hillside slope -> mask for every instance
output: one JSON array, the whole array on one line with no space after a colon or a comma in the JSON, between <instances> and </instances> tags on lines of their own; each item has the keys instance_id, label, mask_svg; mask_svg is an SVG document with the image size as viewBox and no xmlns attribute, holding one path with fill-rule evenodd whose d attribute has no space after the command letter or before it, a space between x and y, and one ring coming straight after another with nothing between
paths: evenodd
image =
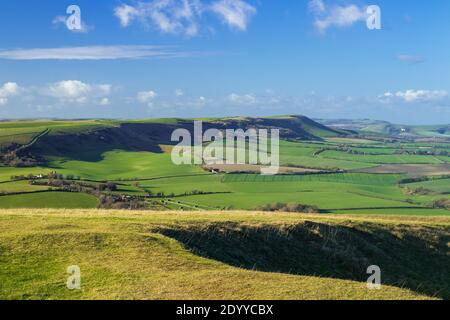
<instances>
[{"instance_id":1,"label":"hillside slope","mask_svg":"<svg viewBox=\"0 0 450 320\"><path fill-rule=\"evenodd\" d=\"M344 217L231 212L227 213L176 213L62 210L17 210L0 212L0 298L5 299L277 299L426 299L431 296L449 299L448 249L450 222L448 218ZM365 280L369 276L365 273L366 265L379 264L383 272L382 279L384 284L381 290L367 290ZM67 277L66 268L75 264L81 268L82 290L70 291L65 286Z\"/></svg>"},{"instance_id":2,"label":"hillside slope","mask_svg":"<svg viewBox=\"0 0 450 320\"><path fill-rule=\"evenodd\" d=\"M86 121L56 121L8 122L0 125L0 146L7 151L15 150L22 158L26 156L37 159L54 156L68 156L73 159L95 161L100 159L102 152L118 149L132 151L140 151L161 152L159 145L164 144L172 144L171 139L172 132L180 127L193 132L193 119L154 119L152 120L128 121L90 120ZM284 117L260 118L241 118L207 119L203 121L203 129L215 128L220 130L229 129L241 129L246 130L251 128L262 129L280 129L280 138L295 140L321 140L326 137L340 136L342 132L328 128L304 116L288 116ZM26 134L30 136L23 137L24 144L22 145L13 142L18 140L19 134Z\"/></svg>"}]
</instances>

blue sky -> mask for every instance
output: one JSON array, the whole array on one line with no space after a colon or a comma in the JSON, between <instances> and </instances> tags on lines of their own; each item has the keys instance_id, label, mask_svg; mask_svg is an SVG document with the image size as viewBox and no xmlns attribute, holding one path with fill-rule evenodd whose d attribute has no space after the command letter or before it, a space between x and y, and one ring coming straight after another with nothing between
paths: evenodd
<instances>
[{"instance_id":1,"label":"blue sky","mask_svg":"<svg viewBox=\"0 0 450 320\"><path fill-rule=\"evenodd\" d=\"M122 0L34 1L2 0L0 13L0 117L5 118L85 118L94 117L119 118L182 117L300 114L321 118L364 118L381 119L401 123L448 123L450 119L450 42L447 34L450 29L450 1L398 0L349 1L329 0ZM82 30L68 31L66 9L73 3L81 8ZM366 8L376 4L381 10L381 30L368 30Z\"/></svg>"}]
</instances>

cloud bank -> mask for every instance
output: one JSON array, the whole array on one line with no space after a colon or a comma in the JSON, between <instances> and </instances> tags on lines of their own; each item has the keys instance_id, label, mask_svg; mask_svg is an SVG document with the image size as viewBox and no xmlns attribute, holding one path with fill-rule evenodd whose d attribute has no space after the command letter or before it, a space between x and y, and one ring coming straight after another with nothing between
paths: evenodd
<instances>
[{"instance_id":1,"label":"cloud bank","mask_svg":"<svg viewBox=\"0 0 450 320\"><path fill-rule=\"evenodd\" d=\"M0 86L0 105L4 105L8 103L10 97L16 96L23 90L17 83L13 82L8 82Z\"/></svg>"},{"instance_id":2,"label":"cloud bank","mask_svg":"<svg viewBox=\"0 0 450 320\"><path fill-rule=\"evenodd\" d=\"M314 15L314 20L313 24L315 29L320 33L325 33L329 28L336 27L340 28L349 27L358 22L365 21L367 18L366 7L361 7L353 4L341 5L329 5L324 2L324 0L309 0L309 4L308 4L310 12Z\"/></svg>"},{"instance_id":3,"label":"cloud bank","mask_svg":"<svg viewBox=\"0 0 450 320\"><path fill-rule=\"evenodd\" d=\"M120 45L118 46L88 46L72 47L50 48L34 48L26 49L0 50L0 59L15 60L106 60L129 59L160 58L175 58L192 56L196 53L178 51L171 47L159 46L134 46Z\"/></svg>"},{"instance_id":4,"label":"cloud bank","mask_svg":"<svg viewBox=\"0 0 450 320\"><path fill-rule=\"evenodd\" d=\"M121 27L127 27L135 22L139 22L146 27L150 27L162 33L167 34L181 35L189 37L193 37L199 34L203 24L205 15L210 15L219 19L230 28L240 31L245 31L253 15L257 14L257 9L245 0L219 0L211 1L189 0L153 0L151 1L143 1L130 4L121 4L114 9L114 14L119 20Z\"/></svg>"}]
</instances>

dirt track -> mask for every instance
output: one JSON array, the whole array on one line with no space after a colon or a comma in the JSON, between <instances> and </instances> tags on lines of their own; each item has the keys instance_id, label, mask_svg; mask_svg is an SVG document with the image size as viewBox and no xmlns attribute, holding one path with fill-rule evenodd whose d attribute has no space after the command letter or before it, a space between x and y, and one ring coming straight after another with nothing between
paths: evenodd
<instances>
[{"instance_id":1,"label":"dirt track","mask_svg":"<svg viewBox=\"0 0 450 320\"><path fill-rule=\"evenodd\" d=\"M244 164L240 164L230 165L224 164L222 165L208 165L203 167L209 170L214 170L218 172L229 173L238 173L242 172L251 173L260 173L262 168L266 166L256 165ZM279 167L279 174L290 174L313 173L317 173L322 172L319 170L306 168L288 167Z\"/></svg>"},{"instance_id":2,"label":"dirt track","mask_svg":"<svg viewBox=\"0 0 450 320\"><path fill-rule=\"evenodd\" d=\"M355 170L354 172L372 173L384 174L390 173L407 174L413 176L441 175L450 174L450 164L425 165L407 164L388 164L375 167L364 169Z\"/></svg>"}]
</instances>

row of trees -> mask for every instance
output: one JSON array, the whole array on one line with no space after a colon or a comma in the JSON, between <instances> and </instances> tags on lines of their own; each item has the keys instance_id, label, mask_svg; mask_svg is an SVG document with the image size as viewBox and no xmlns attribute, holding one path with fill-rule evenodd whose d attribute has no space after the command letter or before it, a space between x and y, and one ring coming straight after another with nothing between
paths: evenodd
<instances>
[{"instance_id":1,"label":"row of trees","mask_svg":"<svg viewBox=\"0 0 450 320\"><path fill-rule=\"evenodd\" d=\"M271 204L260 206L256 208L257 211L278 212L283 212L304 213L320 213L320 210L315 206L306 205L297 203L288 203L290 204L282 203L274 203L276 204Z\"/></svg>"},{"instance_id":2,"label":"row of trees","mask_svg":"<svg viewBox=\"0 0 450 320\"><path fill-rule=\"evenodd\" d=\"M450 209L450 199L444 198L440 198L442 199L437 199L433 201L430 205L431 208L438 209Z\"/></svg>"},{"instance_id":3,"label":"row of trees","mask_svg":"<svg viewBox=\"0 0 450 320\"><path fill-rule=\"evenodd\" d=\"M41 185L55 187L60 189L64 191L79 192L92 193L96 191L99 193L104 192L112 192L117 191L117 184L113 182L99 183L89 183L73 180L69 180L61 179L61 177L56 178L54 176L50 177L49 176L47 181L37 180L30 180L30 184L35 185Z\"/></svg>"},{"instance_id":4,"label":"row of trees","mask_svg":"<svg viewBox=\"0 0 450 320\"><path fill-rule=\"evenodd\" d=\"M0 155L0 162L5 165L7 166L14 167L34 167L42 163L38 161L34 158L29 156L18 156L16 152L14 151L10 151L8 152L1 152Z\"/></svg>"}]
</instances>

